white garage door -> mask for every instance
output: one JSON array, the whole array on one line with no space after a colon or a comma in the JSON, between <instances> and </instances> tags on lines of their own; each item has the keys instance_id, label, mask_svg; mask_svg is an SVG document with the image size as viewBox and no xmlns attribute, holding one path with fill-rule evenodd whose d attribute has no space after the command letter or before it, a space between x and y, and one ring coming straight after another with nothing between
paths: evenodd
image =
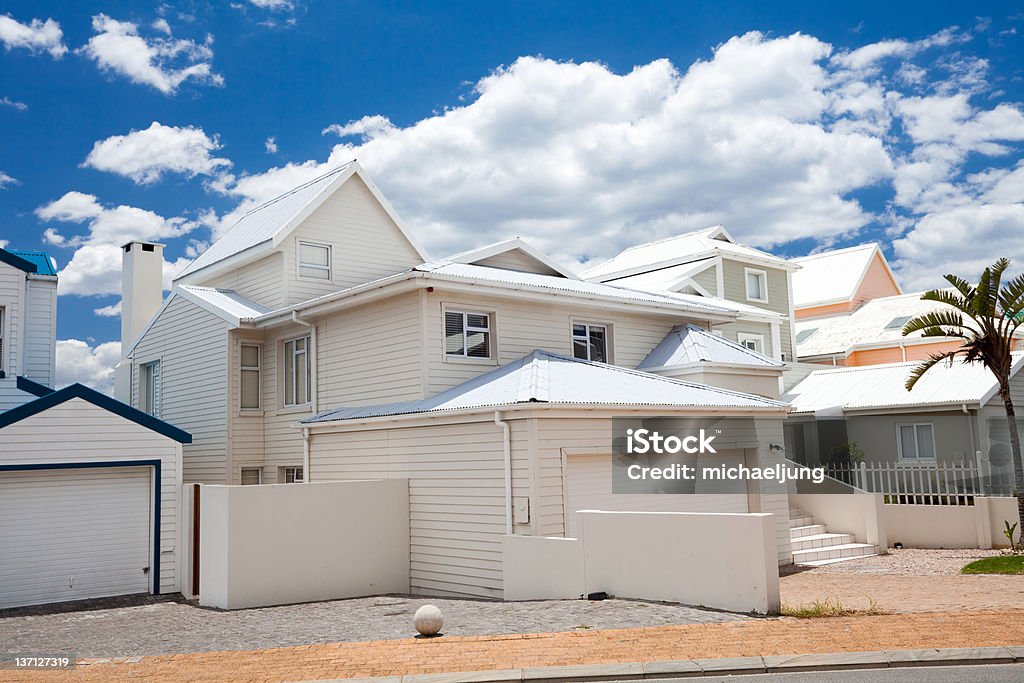
<instances>
[{"instance_id":1,"label":"white garage door","mask_svg":"<svg viewBox=\"0 0 1024 683\"><path fill-rule=\"evenodd\" d=\"M577 510L658 512L717 512L748 513L746 494L714 494L700 495L678 494L612 494L612 463L610 455L568 456L568 468L566 520L566 537L577 537ZM731 456L722 454L717 461L734 464L742 461L742 455Z\"/></svg>"},{"instance_id":2,"label":"white garage door","mask_svg":"<svg viewBox=\"0 0 1024 683\"><path fill-rule=\"evenodd\" d=\"M150 467L106 468L108 467L0 472L0 608L145 592L150 589L151 548Z\"/></svg>"}]
</instances>

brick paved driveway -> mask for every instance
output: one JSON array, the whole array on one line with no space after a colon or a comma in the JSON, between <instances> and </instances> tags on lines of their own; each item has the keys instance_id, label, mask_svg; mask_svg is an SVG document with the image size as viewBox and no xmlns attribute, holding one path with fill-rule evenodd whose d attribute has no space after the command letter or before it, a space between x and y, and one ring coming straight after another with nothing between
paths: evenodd
<instances>
[{"instance_id":1,"label":"brick paved driveway","mask_svg":"<svg viewBox=\"0 0 1024 683\"><path fill-rule=\"evenodd\" d=\"M232 650L248 650L297 645L406 638L414 634L411 623L416 608L428 602L438 605L445 613L445 634L455 636L474 636L559 631L572 631L728 622L747 619L742 616L675 605L619 600L596 602L574 600L507 603L486 601L392 597L377 597L225 612L199 608L187 603L167 602L50 614L12 616L0 619L0 650L13 653L64 652L83 657L128 656Z\"/></svg>"}]
</instances>

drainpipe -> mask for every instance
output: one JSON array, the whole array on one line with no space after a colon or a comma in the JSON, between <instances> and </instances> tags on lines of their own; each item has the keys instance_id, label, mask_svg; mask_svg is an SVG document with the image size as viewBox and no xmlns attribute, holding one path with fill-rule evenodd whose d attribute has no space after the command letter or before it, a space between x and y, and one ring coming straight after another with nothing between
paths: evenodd
<instances>
[{"instance_id":1,"label":"drainpipe","mask_svg":"<svg viewBox=\"0 0 1024 683\"><path fill-rule=\"evenodd\" d=\"M495 411L494 416L494 423L503 429L504 469L505 513L505 527L506 535L512 535L513 531L512 510L512 480L511 457L511 445L510 428L507 422L500 420L500 411Z\"/></svg>"},{"instance_id":2,"label":"drainpipe","mask_svg":"<svg viewBox=\"0 0 1024 683\"><path fill-rule=\"evenodd\" d=\"M310 339L308 352L310 357L311 376L309 380L311 384L310 390L313 416L318 414L318 343L317 326L313 323L300 317L297 312L292 311L292 322L307 327L310 331ZM303 427L303 482L307 484L310 480L310 468L309 427Z\"/></svg>"}]
</instances>

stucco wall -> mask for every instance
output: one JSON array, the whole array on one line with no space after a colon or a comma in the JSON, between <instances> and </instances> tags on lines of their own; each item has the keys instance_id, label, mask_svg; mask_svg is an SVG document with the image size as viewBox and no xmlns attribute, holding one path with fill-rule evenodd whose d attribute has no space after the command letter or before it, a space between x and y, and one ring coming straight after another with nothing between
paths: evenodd
<instances>
[{"instance_id":1,"label":"stucco wall","mask_svg":"<svg viewBox=\"0 0 1024 683\"><path fill-rule=\"evenodd\" d=\"M1008 547L1008 541L1002 533L1005 519L1012 523L1018 520L1016 499L1007 497L976 497L974 506L884 505L884 517L890 545L897 542L902 543L905 547L924 548L977 548Z\"/></svg>"}]
</instances>

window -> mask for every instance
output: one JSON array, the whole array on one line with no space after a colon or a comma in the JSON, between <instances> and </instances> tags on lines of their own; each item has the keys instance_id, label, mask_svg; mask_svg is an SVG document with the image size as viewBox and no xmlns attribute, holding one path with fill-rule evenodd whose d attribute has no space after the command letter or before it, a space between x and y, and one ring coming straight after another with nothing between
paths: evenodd
<instances>
[{"instance_id":1,"label":"window","mask_svg":"<svg viewBox=\"0 0 1024 683\"><path fill-rule=\"evenodd\" d=\"M242 467L240 479L242 485L257 485L261 484L261 468L248 468Z\"/></svg>"},{"instance_id":2,"label":"window","mask_svg":"<svg viewBox=\"0 0 1024 683\"><path fill-rule=\"evenodd\" d=\"M763 335L744 333L738 333L737 338L738 343L748 349L760 353L764 353L764 339Z\"/></svg>"},{"instance_id":3,"label":"window","mask_svg":"<svg viewBox=\"0 0 1024 683\"><path fill-rule=\"evenodd\" d=\"M932 460L936 458L933 428L932 423L898 424L898 449L900 458L907 460Z\"/></svg>"},{"instance_id":4,"label":"window","mask_svg":"<svg viewBox=\"0 0 1024 683\"><path fill-rule=\"evenodd\" d=\"M140 365L140 393L141 403L140 408L145 412L155 417L161 417L161 407L160 403L161 389L161 369L159 360Z\"/></svg>"},{"instance_id":5,"label":"window","mask_svg":"<svg viewBox=\"0 0 1024 683\"><path fill-rule=\"evenodd\" d=\"M888 330L897 329L901 329L911 318L911 316L901 316L893 319L886 325L884 329Z\"/></svg>"},{"instance_id":6,"label":"window","mask_svg":"<svg viewBox=\"0 0 1024 683\"><path fill-rule=\"evenodd\" d=\"M486 359L491 358L491 342L490 317L488 313L445 311L445 353L447 357L456 357Z\"/></svg>"},{"instance_id":7,"label":"window","mask_svg":"<svg viewBox=\"0 0 1024 683\"><path fill-rule=\"evenodd\" d=\"M802 343L814 335L818 330L818 328L811 328L800 331L797 335L796 338L797 345L798 344Z\"/></svg>"},{"instance_id":8,"label":"window","mask_svg":"<svg viewBox=\"0 0 1024 683\"><path fill-rule=\"evenodd\" d=\"M607 326L584 323L572 323L572 336L573 354L575 358L605 363L608 362L607 345Z\"/></svg>"},{"instance_id":9,"label":"window","mask_svg":"<svg viewBox=\"0 0 1024 683\"><path fill-rule=\"evenodd\" d=\"M284 358L284 406L291 406L305 405L311 402L311 391L310 382L311 370L309 352L309 335L285 342L283 346Z\"/></svg>"},{"instance_id":10,"label":"window","mask_svg":"<svg viewBox=\"0 0 1024 683\"><path fill-rule=\"evenodd\" d=\"M766 303L768 301L767 282L767 274L765 271L745 268L746 294L748 300Z\"/></svg>"},{"instance_id":11,"label":"window","mask_svg":"<svg viewBox=\"0 0 1024 683\"><path fill-rule=\"evenodd\" d=\"M331 247L327 245L299 242L298 247L299 258L298 271L300 277L315 279L331 280Z\"/></svg>"},{"instance_id":12,"label":"window","mask_svg":"<svg viewBox=\"0 0 1024 683\"><path fill-rule=\"evenodd\" d=\"M279 481L285 483L300 483L304 481L303 466L287 466L280 469L282 470Z\"/></svg>"},{"instance_id":13,"label":"window","mask_svg":"<svg viewBox=\"0 0 1024 683\"><path fill-rule=\"evenodd\" d=\"M261 405L261 387L260 376L261 346L252 344L241 344L240 359L240 408L244 410L258 410Z\"/></svg>"}]
</instances>

